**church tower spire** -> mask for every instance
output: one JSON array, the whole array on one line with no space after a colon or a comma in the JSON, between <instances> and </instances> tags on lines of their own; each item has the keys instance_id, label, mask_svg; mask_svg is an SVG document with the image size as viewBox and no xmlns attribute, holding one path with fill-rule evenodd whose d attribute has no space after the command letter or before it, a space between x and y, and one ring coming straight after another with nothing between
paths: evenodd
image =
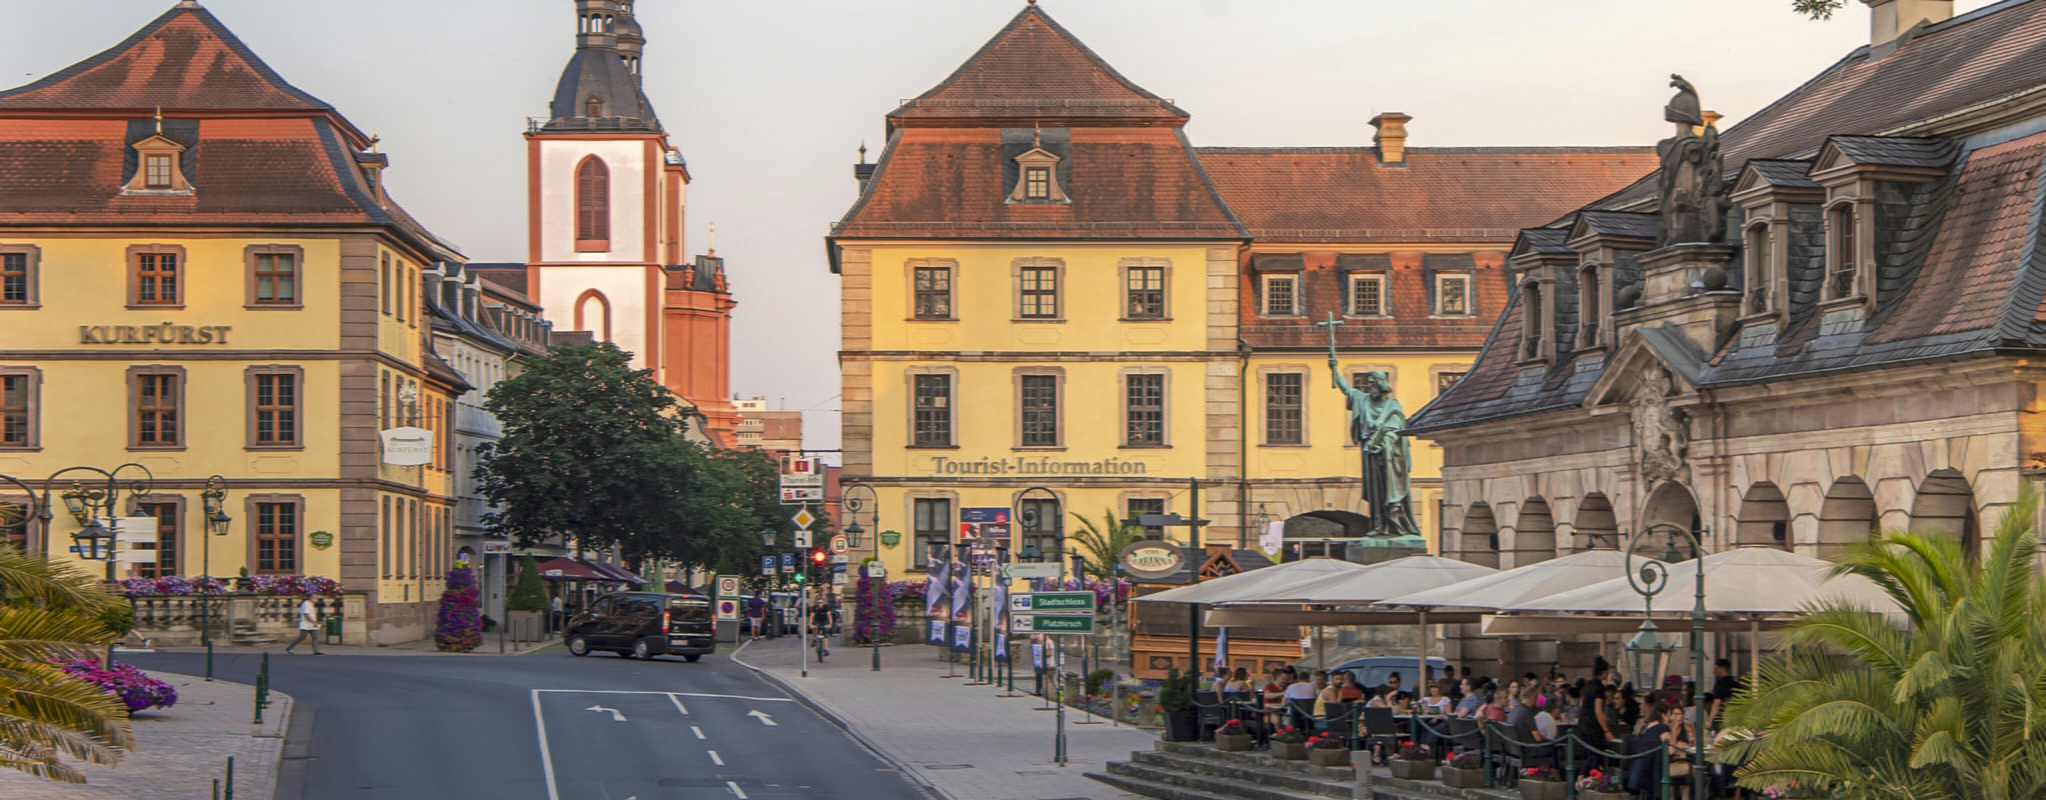
<instances>
[{"instance_id":1,"label":"church tower spire","mask_svg":"<svg viewBox=\"0 0 2046 800\"><path fill-rule=\"evenodd\" d=\"M615 0L618 7L615 23L616 46L625 62L628 70L637 81L641 74L640 61L645 41L642 30L634 17L633 8L634 0Z\"/></svg>"},{"instance_id":2,"label":"church tower spire","mask_svg":"<svg viewBox=\"0 0 2046 800\"><path fill-rule=\"evenodd\" d=\"M645 39L632 13L632 0L575 0L577 15L577 47L560 78L543 131L564 132L612 131L661 132L660 122L640 89L638 70Z\"/></svg>"}]
</instances>

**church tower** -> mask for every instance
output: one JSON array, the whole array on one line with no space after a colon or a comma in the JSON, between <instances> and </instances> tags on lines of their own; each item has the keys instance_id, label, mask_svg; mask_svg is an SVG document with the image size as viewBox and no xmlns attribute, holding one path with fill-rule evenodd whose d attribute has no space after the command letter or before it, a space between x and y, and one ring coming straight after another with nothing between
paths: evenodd
<instances>
[{"instance_id":1,"label":"church tower","mask_svg":"<svg viewBox=\"0 0 2046 800\"><path fill-rule=\"evenodd\" d=\"M527 131L529 214L528 295L543 305L558 330L585 331L634 354L634 366L653 370L658 380L706 416L705 431L716 442L731 442L737 422L729 400L729 323L733 306L720 259L700 256L693 265L685 261L683 228L688 169L679 151L673 147L642 89L644 34L634 15L633 0L576 0L576 47L559 80L546 120L532 120Z\"/></svg>"}]
</instances>

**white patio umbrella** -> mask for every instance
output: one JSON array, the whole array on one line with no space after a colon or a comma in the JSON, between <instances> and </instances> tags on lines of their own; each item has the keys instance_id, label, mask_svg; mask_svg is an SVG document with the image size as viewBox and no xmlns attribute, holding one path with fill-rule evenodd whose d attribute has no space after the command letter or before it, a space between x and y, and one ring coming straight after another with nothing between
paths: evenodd
<instances>
[{"instance_id":1,"label":"white patio umbrella","mask_svg":"<svg viewBox=\"0 0 2046 800\"><path fill-rule=\"evenodd\" d=\"M1498 573L1494 568L1446 558L1418 555L1382 562L1294 586L1289 591L1252 604L1239 603L1225 606L1213 613L1266 611L1281 605L1290 607L1303 624L1360 624L1354 611L1299 609L1302 604L1325 606L1362 606L1382 603L1387 598L1448 586ZM1421 626L1420 647L1421 659L1418 680L1425 684L1429 675L1426 667L1428 608L1418 608L1411 618L1396 612L1368 612L1382 624L1416 623Z\"/></svg>"},{"instance_id":2,"label":"white patio umbrella","mask_svg":"<svg viewBox=\"0 0 2046 800\"><path fill-rule=\"evenodd\" d=\"M1314 558L1257 569L1135 598L1135 602L1170 602L1212 604L1236 601L1263 601L1271 598L1293 594L1299 586L1338 576L1353 574L1365 570L1365 566L1337 559Z\"/></svg>"}]
</instances>

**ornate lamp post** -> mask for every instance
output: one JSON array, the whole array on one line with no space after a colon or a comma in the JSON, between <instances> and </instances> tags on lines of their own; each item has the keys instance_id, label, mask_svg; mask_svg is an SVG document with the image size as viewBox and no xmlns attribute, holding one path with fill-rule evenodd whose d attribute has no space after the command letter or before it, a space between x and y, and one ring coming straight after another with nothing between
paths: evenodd
<instances>
[{"instance_id":1,"label":"ornate lamp post","mask_svg":"<svg viewBox=\"0 0 2046 800\"><path fill-rule=\"evenodd\" d=\"M88 472L101 479L88 484L74 479L70 489L60 495L66 508L81 525L81 530L70 537L80 549L81 558L106 561L105 581L114 582L119 518L113 513L124 490L131 498L149 494L153 485L153 474L144 466L130 462L108 470L90 466L72 466L57 471L44 481L43 497L37 515L47 533L52 519L50 489L64 475L74 472ZM112 520L116 528L111 529L99 523L101 516ZM141 472L140 476L123 478L123 474L132 471Z\"/></svg>"},{"instance_id":2,"label":"ornate lamp post","mask_svg":"<svg viewBox=\"0 0 2046 800\"><path fill-rule=\"evenodd\" d=\"M1694 707L1698 720L1698 729L1692 732L1692 751L1691 798L1705 797L1706 776L1704 750L1705 669L1702 648L1706 617L1705 582L1700 535L1673 524L1659 523L1649 526L1629 539L1625 563L1632 563L1636 551L1644 538L1661 529L1669 533L1669 546L1664 558L1680 556L1676 546L1680 536L1687 542L1696 569L1690 652L1693 670ZM1661 636L1652 620L1653 598L1668 586L1669 568L1662 562L1646 561L1638 571L1625 571L1630 587L1643 598L1645 607L1644 622L1635 637L1626 646L1636 687L1658 685L1667 671L1675 644Z\"/></svg>"},{"instance_id":3,"label":"ornate lamp post","mask_svg":"<svg viewBox=\"0 0 2046 800\"><path fill-rule=\"evenodd\" d=\"M202 537L202 644L210 645L210 625L214 604L213 579L210 573L210 539L216 536L226 536L233 519L225 512L226 487L224 478L216 474L208 478L201 493L205 533Z\"/></svg>"},{"instance_id":4,"label":"ornate lamp post","mask_svg":"<svg viewBox=\"0 0 2046 800\"><path fill-rule=\"evenodd\" d=\"M1024 532L1034 529L1043 521L1036 505L1024 502L1032 495L1040 493L1049 498L1056 510L1052 517L1053 530L1057 537L1056 553L1048 556L1057 558L1060 565L1059 588L1064 589L1066 564L1062 506L1059 496L1048 488L1040 485L1028 487L1018 494L1016 501L1019 507L1014 515ZM1056 715L1055 760L1061 765L1065 765L1067 752L1064 716L1064 698L1060 697L1055 704ZM1060 636L1052 635L1054 658L1049 659L1056 669L1063 666L1063 649ZM1027 560L1034 549L1034 542L1026 540L1025 546L1019 556ZM1054 687L1064 687L1063 676L1055 673ZM1034 670L1038 679L1040 697L1044 691L1042 687L1042 670ZM1047 556L1040 553L1039 559Z\"/></svg>"},{"instance_id":5,"label":"ornate lamp post","mask_svg":"<svg viewBox=\"0 0 2046 800\"><path fill-rule=\"evenodd\" d=\"M878 529L878 495L872 487L861 484L841 483L841 504L847 514L849 521L844 530L849 547L857 549L861 546L864 530L859 522L862 512L866 512L874 527ZM871 671L880 671L881 667L879 652L880 629L878 624L880 605L885 600L880 595L879 589L870 585L870 598L875 606L867 611L871 615L870 628ZM858 491L864 491L866 495L864 499L857 495Z\"/></svg>"}]
</instances>

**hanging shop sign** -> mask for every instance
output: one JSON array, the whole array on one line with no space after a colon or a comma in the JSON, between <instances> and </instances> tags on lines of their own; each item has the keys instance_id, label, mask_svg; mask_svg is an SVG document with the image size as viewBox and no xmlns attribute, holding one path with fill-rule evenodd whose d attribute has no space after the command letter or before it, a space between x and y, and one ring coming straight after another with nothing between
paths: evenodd
<instances>
[{"instance_id":1,"label":"hanging shop sign","mask_svg":"<svg viewBox=\"0 0 2046 800\"><path fill-rule=\"evenodd\" d=\"M433 451L433 431L415 427L401 427L380 432L383 452L383 464L393 466L421 466L431 462Z\"/></svg>"},{"instance_id":2,"label":"hanging shop sign","mask_svg":"<svg viewBox=\"0 0 2046 800\"><path fill-rule=\"evenodd\" d=\"M1184 559L1180 548L1162 541L1144 541L1132 544L1123 551L1120 562L1126 573L1140 580L1162 578L1181 570Z\"/></svg>"}]
</instances>

